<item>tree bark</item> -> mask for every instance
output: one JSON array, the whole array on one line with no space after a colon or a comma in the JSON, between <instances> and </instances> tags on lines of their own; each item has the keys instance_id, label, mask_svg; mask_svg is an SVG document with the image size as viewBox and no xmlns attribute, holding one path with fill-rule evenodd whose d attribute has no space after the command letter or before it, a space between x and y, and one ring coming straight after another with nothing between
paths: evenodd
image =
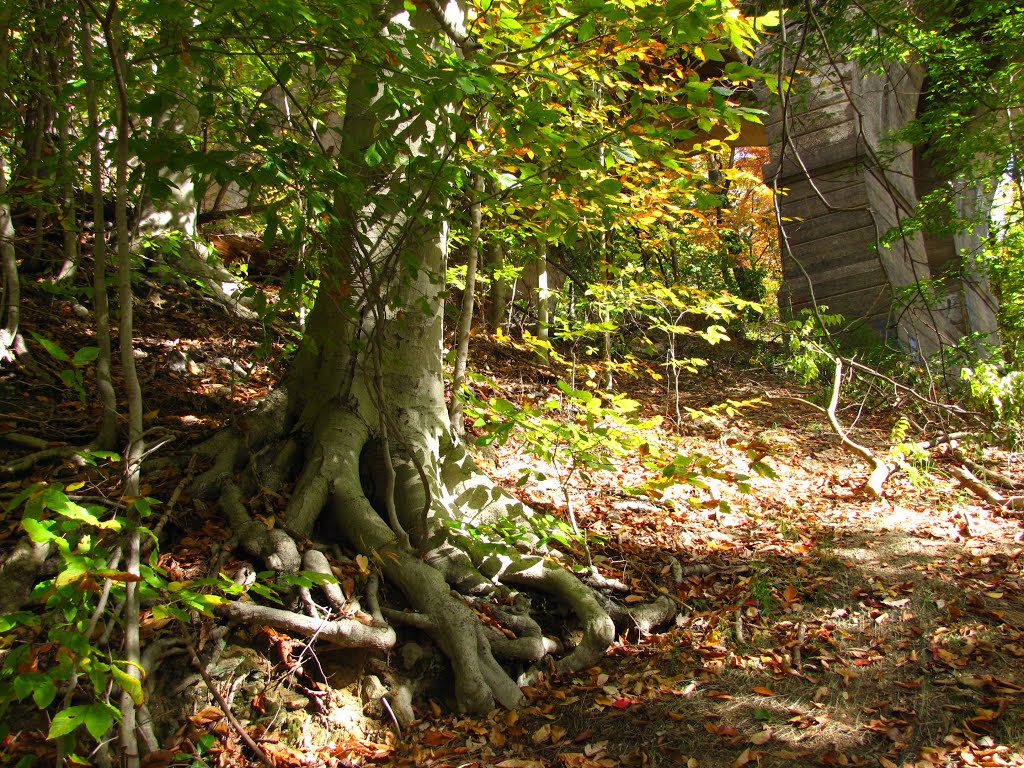
<instances>
[{"instance_id":1,"label":"tree bark","mask_svg":"<svg viewBox=\"0 0 1024 768\"><path fill-rule=\"evenodd\" d=\"M96 383L103 414L92 447L102 450L112 450L116 447L118 417L116 393L112 375L110 312L107 289L107 246L104 222L103 171L103 157L101 153L98 98L95 80L93 76L92 27L88 9L83 5L81 9L81 26L80 43L85 80L90 158L90 178L92 186L93 238L93 311L98 351L96 362Z\"/></svg>"},{"instance_id":2,"label":"tree bark","mask_svg":"<svg viewBox=\"0 0 1024 768\"><path fill-rule=\"evenodd\" d=\"M0 295L0 324L0 364L11 362L27 350L20 332L20 286L15 247L15 232L11 216L11 203L4 157L0 153L0 268L2 272L2 291ZM0 92L7 93L10 81L8 65L9 49L8 41L10 20L13 10L13 4L5 4L0 13ZM0 123L0 129L8 127Z\"/></svg>"},{"instance_id":3,"label":"tree bark","mask_svg":"<svg viewBox=\"0 0 1024 768\"><path fill-rule=\"evenodd\" d=\"M359 181L363 188L338 195L333 246L301 347L277 391L250 417L233 430L217 436L201 449L214 463L195 483L195 493L218 494L242 546L274 568L300 568L294 535L340 538L362 553L403 596L407 610L387 612L390 622L410 624L428 632L451 661L459 709L480 713L498 704L514 708L524 701L516 683L494 658L497 653L537 662L554 647L528 616L516 621L517 638L495 638L457 593L484 596L508 584L546 591L569 606L583 627L583 641L557 664L563 672L594 665L614 639L615 625L595 593L564 569L552 565L540 554L525 554L484 538L478 527L497 518L525 518L530 511L484 477L452 433L445 401L442 361L443 281L447 244L444 206L434 189L437 163L448 162L447 110L421 110L403 118L387 110L378 73L358 64L350 79L340 157L347 179ZM282 525L269 532L245 509L245 498L262 487L276 487L287 480L295 482ZM366 149L378 135L399 136L410 156L390 168L365 163ZM297 632L303 622L275 614Z\"/></svg>"},{"instance_id":4,"label":"tree bark","mask_svg":"<svg viewBox=\"0 0 1024 768\"><path fill-rule=\"evenodd\" d=\"M0 155L0 266L2 266L2 299L0 309L3 313L3 325L0 329L0 364L13 361L25 351L25 344L20 332L20 281L17 265L17 258L14 243L15 233L11 218L10 202L7 196L8 188L3 157Z\"/></svg>"},{"instance_id":5,"label":"tree bark","mask_svg":"<svg viewBox=\"0 0 1024 768\"><path fill-rule=\"evenodd\" d=\"M548 269L548 243L541 234L538 238L538 273L537 278L536 301L537 316L535 330L535 337L542 342L547 342L549 338L550 315ZM539 348L542 359L546 360L548 356L546 350L543 346Z\"/></svg>"},{"instance_id":6,"label":"tree bark","mask_svg":"<svg viewBox=\"0 0 1024 768\"><path fill-rule=\"evenodd\" d=\"M504 248L500 241L494 239L488 251L487 264L491 277L490 301L486 310L486 315L488 330L493 333L507 324L507 317L509 285L507 280L499 274L505 265Z\"/></svg>"},{"instance_id":7,"label":"tree bark","mask_svg":"<svg viewBox=\"0 0 1024 768\"><path fill-rule=\"evenodd\" d=\"M133 337L133 295L131 281L131 261L128 219L128 189L130 122L127 67L121 38L121 18L114 3L102 18L102 25L116 85L117 121L116 125L117 145L115 181L115 224L118 246L119 351L129 409L127 444L123 457L124 471L123 493L127 497L138 497L140 490L141 467L144 455L143 406L141 387L135 364ZM126 585L123 613L124 627L123 655L128 675L141 683L142 677L139 618L141 614L137 581L129 581ZM140 741L138 735L138 706L128 691L123 689L120 704L122 719L120 726L120 740L126 768L137 768L140 764ZM131 519L125 567L127 573L138 577L140 565L140 533L137 520Z\"/></svg>"},{"instance_id":8,"label":"tree bark","mask_svg":"<svg viewBox=\"0 0 1024 768\"><path fill-rule=\"evenodd\" d=\"M473 181L472 188L474 197L470 209L471 228L467 249L467 271L462 306L456 333L456 346L451 388L451 398L449 410L451 426L460 439L464 433L462 400L458 393L466 374L469 350L469 344L472 328L482 215L480 199L484 191L484 178L477 174Z\"/></svg>"}]
</instances>

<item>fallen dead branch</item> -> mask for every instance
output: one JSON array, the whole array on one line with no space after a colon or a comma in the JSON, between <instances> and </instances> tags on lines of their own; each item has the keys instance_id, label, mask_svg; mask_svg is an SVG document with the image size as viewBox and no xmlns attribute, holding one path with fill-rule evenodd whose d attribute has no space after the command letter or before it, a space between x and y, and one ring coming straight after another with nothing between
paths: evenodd
<instances>
[{"instance_id":1,"label":"fallen dead branch","mask_svg":"<svg viewBox=\"0 0 1024 768\"><path fill-rule=\"evenodd\" d=\"M1006 496L993 489L981 480L966 467L953 465L946 470L966 488L992 506L1006 510L1024 510L1024 495Z\"/></svg>"}]
</instances>

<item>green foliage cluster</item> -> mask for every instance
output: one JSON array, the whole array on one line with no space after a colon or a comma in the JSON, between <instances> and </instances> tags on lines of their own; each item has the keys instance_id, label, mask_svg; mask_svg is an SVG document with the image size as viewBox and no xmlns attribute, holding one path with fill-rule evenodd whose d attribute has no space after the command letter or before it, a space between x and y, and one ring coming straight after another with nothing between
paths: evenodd
<instances>
[{"instance_id":1,"label":"green foliage cluster","mask_svg":"<svg viewBox=\"0 0 1024 768\"><path fill-rule=\"evenodd\" d=\"M1008 370L994 363L983 362L971 367L962 368L961 375L967 389L970 403L990 418L989 427L992 433L1000 436L1014 450L1019 450L1024 443L1024 372L1012 369Z\"/></svg>"},{"instance_id":2,"label":"green foliage cluster","mask_svg":"<svg viewBox=\"0 0 1024 768\"><path fill-rule=\"evenodd\" d=\"M784 371L805 385L831 375L834 364L828 349L831 343L831 331L842 325L844 321L843 315L829 313L826 306L818 306L817 311L803 310L799 316L790 320L785 323L788 354L784 362Z\"/></svg>"},{"instance_id":3,"label":"green foliage cluster","mask_svg":"<svg viewBox=\"0 0 1024 768\"><path fill-rule=\"evenodd\" d=\"M119 610L127 583L137 583L143 603L150 606L149 620L158 626L174 620L188 626L196 615L211 616L216 607L248 590L282 606L282 594L298 587L311 587L336 580L333 576L304 571L290 574L260 573L253 584L241 586L222 573L216 577L190 580L171 580L159 563L158 540L144 523L151 515L155 499L143 497L127 500L129 508L79 504L72 497L85 485L81 482L65 486L59 483L34 484L21 491L5 508L10 515L21 509L21 526L33 543L51 545L59 559L56 574L33 587L32 608L0 616L0 739L5 738L14 722L11 708L31 703L50 718L46 737L56 741L68 759L86 765L83 738L86 733L95 742L103 740L122 714L112 701L118 688L129 692L136 706L144 705L147 695L140 678L127 674L128 663L116 655L123 621ZM152 545L138 575L119 569L124 535L135 525ZM216 738L210 734L197 745L200 753ZM118 459L114 455L92 453L88 459Z\"/></svg>"},{"instance_id":4,"label":"green foliage cluster","mask_svg":"<svg viewBox=\"0 0 1024 768\"><path fill-rule=\"evenodd\" d=\"M7 714L14 702L29 699L42 711L57 705L48 730L49 738L59 740L66 753L74 756L78 743L77 730L82 728L99 741L120 715L118 708L110 703L113 684L129 692L139 706L145 698L139 680L127 674L126 663L113 654L106 641L119 615L114 607L126 584L139 578L117 568L111 537L124 529L126 521L103 506L82 506L69 497L79 487L35 484L21 491L6 508L10 513L24 506L22 526L33 542L52 545L60 558L57 574L35 586L32 597L42 605L42 612L22 611L0 617L0 645L6 649L0 671L0 711L6 732L12 721ZM43 632L47 641L42 646L18 641L26 631L30 637ZM131 503L140 515L149 515L151 499L140 498ZM78 682L82 675L89 681L83 691ZM158 579L153 565L148 566L151 579ZM85 692L90 701L75 704Z\"/></svg>"},{"instance_id":5,"label":"green foliage cluster","mask_svg":"<svg viewBox=\"0 0 1024 768\"><path fill-rule=\"evenodd\" d=\"M82 403L86 404L88 397L84 380L85 368L91 363L95 361L99 354L99 349L94 346L83 346L70 355L56 343L34 332L33 337L46 351L57 362L70 366L61 370L59 376L62 382L76 393Z\"/></svg>"}]
</instances>

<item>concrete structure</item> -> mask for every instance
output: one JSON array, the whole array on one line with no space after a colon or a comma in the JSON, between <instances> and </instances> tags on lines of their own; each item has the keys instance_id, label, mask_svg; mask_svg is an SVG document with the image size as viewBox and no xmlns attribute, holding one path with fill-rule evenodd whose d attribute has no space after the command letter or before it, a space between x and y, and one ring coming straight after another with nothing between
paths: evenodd
<instances>
[{"instance_id":1,"label":"concrete structure","mask_svg":"<svg viewBox=\"0 0 1024 768\"><path fill-rule=\"evenodd\" d=\"M845 315L855 325L868 325L890 342L898 341L909 350L928 355L970 333L982 333L987 343L998 343L996 304L986 277L971 258L987 234L987 226L949 236L915 233L890 239L884 237L912 214L919 199L942 184L957 184L956 180L941 178L929 164L927 154L906 143L890 141L890 134L914 119L922 91L923 73L899 64L880 75L863 71L853 64L842 64L826 73L805 77L790 95L786 111L776 106L766 126L773 159L765 169L765 181L786 192L779 200L783 220L780 235L785 283L779 304L794 314L815 304ZM985 212L991 205L991 193L977 185L961 184L958 192L962 213ZM938 292L930 280L941 276L945 278Z\"/></svg>"}]
</instances>

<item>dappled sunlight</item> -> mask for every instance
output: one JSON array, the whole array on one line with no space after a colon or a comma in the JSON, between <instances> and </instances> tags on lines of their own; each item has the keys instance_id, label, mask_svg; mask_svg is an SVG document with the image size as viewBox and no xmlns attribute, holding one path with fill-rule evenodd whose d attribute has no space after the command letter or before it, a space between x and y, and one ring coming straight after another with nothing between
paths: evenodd
<instances>
[{"instance_id":1,"label":"dappled sunlight","mask_svg":"<svg viewBox=\"0 0 1024 768\"><path fill-rule=\"evenodd\" d=\"M776 761L831 765L1001 765L1024 759L1016 750L1024 714L1018 682L1024 585L1018 523L971 503L937 479L917 491L897 478L898 493L875 502L855 492L867 473L826 434L815 433L815 412L784 424L768 411L754 409L721 425L718 439L698 424L678 439L677 450L700 451L737 477L750 467L746 447L756 441L778 478L751 477L747 492L737 490L735 479L675 488L657 497L624 493L622 480L637 469L626 462L614 473L595 473L570 488L582 527L595 536L590 545L603 571L630 584L640 594L668 588L677 598L682 612L669 632L618 644L615 654L587 677L574 676L566 699L559 680L534 695L535 735L521 753L526 766L556 759L563 765L639 765L668 759L670 764L735 766ZM510 443L494 457L494 470L523 499L546 498L556 515L563 507L553 473ZM513 485L525 471L545 479L517 489Z\"/></svg>"}]
</instances>

